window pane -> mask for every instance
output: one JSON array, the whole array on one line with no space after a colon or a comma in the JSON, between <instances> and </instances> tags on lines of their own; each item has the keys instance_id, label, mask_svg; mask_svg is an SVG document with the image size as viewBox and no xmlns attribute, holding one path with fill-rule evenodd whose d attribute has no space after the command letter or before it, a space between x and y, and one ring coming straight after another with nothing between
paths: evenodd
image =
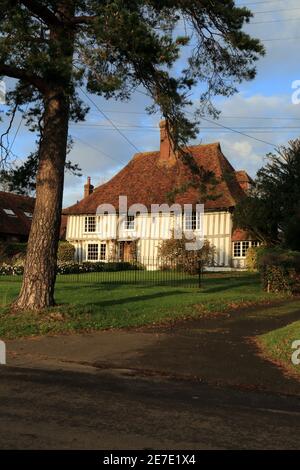
<instances>
[{"instance_id":1,"label":"window pane","mask_svg":"<svg viewBox=\"0 0 300 470\"><path fill-rule=\"evenodd\" d=\"M97 261L98 259L98 244L88 244L88 254L87 259L90 261Z\"/></svg>"},{"instance_id":2,"label":"window pane","mask_svg":"<svg viewBox=\"0 0 300 470\"><path fill-rule=\"evenodd\" d=\"M249 241L245 241L243 242L242 243L242 257L245 257L247 253L248 249L250 245L250 242Z\"/></svg>"},{"instance_id":3,"label":"window pane","mask_svg":"<svg viewBox=\"0 0 300 470\"><path fill-rule=\"evenodd\" d=\"M135 217L131 215L128 215L125 220L124 222L125 228L125 230L134 230L135 224Z\"/></svg>"},{"instance_id":4,"label":"window pane","mask_svg":"<svg viewBox=\"0 0 300 470\"><path fill-rule=\"evenodd\" d=\"M106 260L106 244L101 244L100 247L100 259L101 261Z\"/></svg>"},{"instance_id":5,"label":"window pane","mask_svg":"<svg viewBox=\"0 0 300 470\"><path fill-rule=\"evenodd\" d=\"M235 242L234 245L234 257L240 257L241 255L241 243L239 242Z\"/></svg>"},{"instance_id":6,"label":"window pane","mask_svg":"<svg viewBox=\"0 0 300 470\"><path fill-rule=\"evenodd\" d=\"M94 216L89 216L85 217L85 232L96 232L96 217Z\"/></svg>"},{"instance_id":7,"label":"window pane","mask_svg":"<svg viewBox=\"0 0 300 470\"><path fill-rule=\"evenodd\" d=\"M200 228L199 223L200 222L199 217L196 216L199 215L195 212L191 212L193 213L186 213L185 216L185 230L191 231L196 230Z\"/></svg>"}]
</instances>

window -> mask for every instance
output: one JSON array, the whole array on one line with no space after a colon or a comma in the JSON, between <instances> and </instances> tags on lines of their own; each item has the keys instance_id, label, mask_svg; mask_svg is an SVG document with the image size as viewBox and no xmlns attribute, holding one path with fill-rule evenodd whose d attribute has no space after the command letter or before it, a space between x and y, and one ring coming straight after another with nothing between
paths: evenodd
<instances>
[{"instance_id":1,"label":"window","mask_svg":"<svg viewBox=\"0 0 300 470\"><path fill-rule=\"evenodd\" d=\"M196 212L192 212L190 213L186 213L185 216L185 230L190 231L199 230L200 228L200 214Z\"/></svg>"},{"instance_id":2,"label":"window","mask_svg":"<svg viewBox=\"0 0 300 470\"><path fill-rule=\"evenodd\" d=\"M241 243L239 242L234 242L234 257L240 257L241 255Z\"/></svg>"},{"instance_id":3,"label":"window","mask_svg":"<svg viewBox=\"0 0 300 470\"><path fill-rule=\"evenodd\" d=\"M14 212L13 210L9 209L3 209L3 210L6 214L7 215L13 217L17 217L17 216Z\"/></svg>"},{"instance_id":4,"label":"window","mask_svg":"<svg viewBox=\"0 0 300 470\"><path fill-rule=\"evenodd\" d=\"M135 226L135 216L129 215L128 214L124 222L124 229L127 230L134 230Z\"/></svg>"},{"instance_id":5,"label":"window","mask_svg":"<svg viewBox=\"0 0 300 470\"><path fill-rule=\"evenodd\" d=\"M30 212L24 211L25 216L29 218L32 218L33 216L34 215Z\"/></svg>"},{"instance_id":6,"label":"window","mask_svg":"<svg viewBox=\"0 0 300 470\"><path fill-rule=\"evenodd\" d=\"M106 244L101 244L100 247L100 260L102 261L106 260Z\"/></svg>"},{"instance_id":7,"label":"window","mask_svg":"<svg viewBox=\"0 0 300 470\"><path fill-rule=\"evenodd\" d=\"M85 217L85 232L96 232L96 217L94 216L89 216Z\"/></svg>"},{"instance_id":8,"label":"window","mask_svg":"<svg viewBox=\"0 0 300 470\"><path fill-rule=\"evenodd\" d=\"M236 257L246 257L247 253L248 250L250 246L253 247L258 247L260 243L258 242L260 241L243 241L239 242L234 242L233 247L233 256Z\"/></svg>"},{"instance_id":9,"label":"window","mask_svg":"<svg viewBox=\"0 0 300 470\"><path fill-rule=\"evenodd\" d=\"M242 252L241 256L244 257L245 257L249 248L250 244L250 242L248 241L243 241L242 244Z\"/></svg>"},{"instance_id":10,"label":"window","mask_svg":"<svg viewBox=\"0 0 300 470\"><path fill-rule=\"evenodd\" d=\"M87 259L89 261L98 261L99 253L99 248L98 244L88 244L88 248Z\"/></svg>"}]
</instances>

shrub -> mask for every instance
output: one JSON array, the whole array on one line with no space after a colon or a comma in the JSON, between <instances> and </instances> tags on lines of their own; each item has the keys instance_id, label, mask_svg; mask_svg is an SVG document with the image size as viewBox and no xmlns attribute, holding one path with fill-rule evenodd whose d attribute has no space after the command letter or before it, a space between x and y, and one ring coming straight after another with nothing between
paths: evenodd
<instances>
[{"instance_id":1,"label":"shrub","mask_svg":"<svg viewBox=\"0 0 300 470\"><path fill-rule=\"evenodd\" d=\"M76 263L72 262L59 262L57 268L57 274L78 274L82 273L105 272L113 272L129 270L134 270L141 269L141 266L127 262L110 262L106 263L102 262L85 262L81 264Z\"/></svg>"},{"instance_id":2,"label":"shrub","mask_svg":"<svg viewBox=\"0 0 300 470\"><path fill-rule=\"evenodd\" d=\"M75 248L71 243L67 242L61 242L59 243L58 252L58 262L73 262L74 260L75 252Z\"/></svg>"},{"instance_id":3,"label":"shrub","mask_svg":"<svg viewBox=\"0 0 300 470\"><path fill-rule=\"evenodd\" d=\"M16 255L21 254L26 255L27 245L27 243L10 243L6 244L5 252L8 257L12 257Z\"/></svg>"},{"instance_id":4,"label":"shrub","mask_svg":"<svg viewBox=\"0 0 300 470\"><path fill-rule=\"evenodd\" d=\"M258 250L258 266L261 274L263 287L266 290L270 292L280 292L295 293L300 292L300 252L297 252L289 250L285 250L279 247L272 248L262 248Z\"/></svg>"},{"instance_id":5,"label":"shrub","mask_svg":"<svg viewBox=\"0 0 300 470\"><path fill-rule=\"evenodd\" d=\"M22 266L14 266L3 263L0 267L0 276L12 276L23 275L24 269L24 267Z\"/></svg>"},{"instance_id":6,"label":"shrub","mask_svg":"<svg viewBox=\"0 0 300 470\"><path fill-rule=\"evenodd\" d=\"M215 247L210 244L208 240L205 240L202 249L190 251L186 249L186 243L190 242L195 240L189 240L184 237L177 239L173 236L173 237L162 242L159 248L159 255L161 262L161 270L166 270L174 268L177 270L185 272L192 275L196 275L205 266L214 264Z\"/></svg>"},{"instance_id":7,"label":"shrub","mask_svg":"<svg viewBox=\"0 0 300 470\"><path fill-rule=\"evenodd\" d=\"M258 248L254 247L250 247L247 251L245 262L246 263L246 267L249 272L253 272L258 270Z\"/></svg>"}]
</instances>

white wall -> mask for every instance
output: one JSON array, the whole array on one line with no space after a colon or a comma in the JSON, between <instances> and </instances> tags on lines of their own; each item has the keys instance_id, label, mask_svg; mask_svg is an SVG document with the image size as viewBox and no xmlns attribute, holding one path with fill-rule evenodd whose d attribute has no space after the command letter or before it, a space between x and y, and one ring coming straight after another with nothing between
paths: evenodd
<instances>
[{"instance_id":1,"label":"white wall","mask_svg":"<svg viewBox=\"0 0 300 470\"><path fill-rule=\"evenodd\" d=\"M86 260L86 247L88 243L112 240L116 235L117 241L138 239L138 254L142 257L153 258L157 257L159 244L162 240L170 237L174 228L174 225L179 223L178 216L174 216L170 214L158 214L154 215L146 214L142 214L136 217L134 230L125 230L123 220L116 215L107 215L97 216L96 221L96 233L85 233L84 229L85 223L85 216L68 216L66 239L76 247L76 258L80 261ZM232 250L231 245L232 217L230 212L222 211L218 212L206 212L204 215L204 235L216 249L216 264L219 266L230 266L231 262L231 254Z\"/></svg>"}]
</instances>

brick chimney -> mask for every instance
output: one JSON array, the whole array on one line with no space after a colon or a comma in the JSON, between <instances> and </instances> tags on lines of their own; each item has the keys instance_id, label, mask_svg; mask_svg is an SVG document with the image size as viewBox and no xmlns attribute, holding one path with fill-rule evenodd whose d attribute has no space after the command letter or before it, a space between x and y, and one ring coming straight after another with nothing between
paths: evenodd
<instances>
[{"instance_id":1,"label":"brick chimney","mask_svg":"<svg viewBox=\"0 0 300 470\"><path fill-rule=\"evenodd\" d=\"M238 170L240 171L235 171L236 178L240 186L243 190L243 191L247 192L250 190L254 183L252 179L248 174L247 172L243 170Z\"/></svg>"},{"instance_id":2,"label":"brick chimney","mask_svg":"<svg viewBox=\"0 0 300 470\"><path fill-rule=\"evenodd\" d=\"M89 177L87 178L87 182L84 186L84 198L85 198L91 194L93 193L94 187L91 183L91 177Z\"/></svg>"},{"instance_id":3,"label":"brick chimney","mask_svg":"<svg viewBox=\"0 0 300 470\"><path fill-rule=\"evenodd\" d=\"M159 125L160 129L160 155L159 159L160 163L166 166L171 166L175 164L176 162L176 154L174 151L173 147L174 147L172 142L168 133L166 121L164 120L162 121L161 121Z\"/></svg>"}]
</instances>

